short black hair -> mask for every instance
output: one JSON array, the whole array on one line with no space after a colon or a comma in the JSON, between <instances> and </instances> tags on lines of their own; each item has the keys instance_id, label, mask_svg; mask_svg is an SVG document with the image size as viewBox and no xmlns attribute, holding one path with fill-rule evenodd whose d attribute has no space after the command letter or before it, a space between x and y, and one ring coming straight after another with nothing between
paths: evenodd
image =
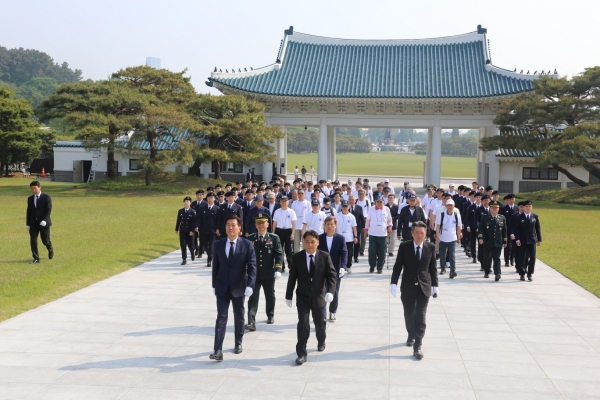
<instances>
[{"instance_id":1,"label":"short black hair","mask_svg":"<svg viewBox=\"0 0 600 400\"><path fill-rule=\"evenodd\" d=\"M319 236L317 232L313 230L308 230L302 235L303 239L305 239L310 236L311 236L318 240L319 238Z\"/></svg>"},{"instance_id":2,"label":"short black hair","mask_svg":"<svg viewBox=\"0 0 600 400\"><path fill-rule=\"evenodd\" d=\"M414 229L420 227L425 229L426 230L427 230L427 226L424 222L420 221L417 221L412 224L412 231L416 230Z\"/></svg>"},{"instance_id":3,"label":"short black hair","mask_svg":"<svg viewBox=\"0 0 600 400\"><path fill-rule=\"evenodd\" d=\"M41 186L39 181L32 181L29 186L31 187L35 186L39 187Z\"/></svg>"},{"instance_id":4,"label":"short black hair","mask_svg":"<svg viewBox=\"0 0 600 400\"><path fill-rule=\"evenodd\" d=\"M231 220L236 220L239 227L240 226L241 228L242 224L242 220L235 214L230 214L226 219L226 223Z\"/></svg>"}]
</instances>

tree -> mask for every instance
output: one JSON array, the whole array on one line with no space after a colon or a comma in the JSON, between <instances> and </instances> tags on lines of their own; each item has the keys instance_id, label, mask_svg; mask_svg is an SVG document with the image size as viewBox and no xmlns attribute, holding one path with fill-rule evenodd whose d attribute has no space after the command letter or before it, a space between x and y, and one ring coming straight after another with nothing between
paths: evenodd
<instances>
[{"instance_id":1,"label":"tree","mask_svg":"<svg viewBox=\"0 0 600 400\"><path fill-rule=\"evenodd\" d=\"M59 86L55 78L47 77L36 77L19 86L16 90L16 97L28 99L32 101L32 105L34 109L40 105L42 101L56 91Z\"/></svg>"},{"instance_id":2,"label":"tree","mask_svg":"<svg viewBox=\"0 0 600 400\"><path fill-rule=\"evenodd\" d=\"M185 107L195 121L201 125L201 136L205 142L205 146L195 146L193 156L195 161L190 173L195 174L200 165L207 160L212 160L216 162L215 178L220 179L221 162L240 162L247 163L251 161L258 162L275 161L271 144L276 138L281 138L285 135L276 127L267 127L264 112L264 105L258 101L237 95L216 96L199 94Z\"/></svg>"},{"instance_id":3,"label":"tree","mask_svg":"<svg viewBox=\"0 0 600 400\"><path fill-rule=\"evenodd\" d=\"M539 168L551 167L561 172L578 185L587 187L588 183L571 174L565 166L582 166L594 176L600 179L600 67L586 68L583 73L572 78L552 78L548 76L541 76L534 82L533 91L506 100L501 104L499 112L494 121L495 124L500 125L501 135L481 140L480 147L483 151L491 151L501 148L518 148L538 154L533 160Z\"/></svg>"},{"instance_id":4,"label":"tree","mask_svg":"<svg viewBox=\"0 0 600 400\"><path fill-rule=\"evenodd\" d=\"M8 177L8 165L11 163L24 162L29 162L41 153L42 139L52 141L52 132L48 131L44 132L39 128L37 123L32 119L33 111L28 100L14 98L14 92L0 86L0 172L3 166Z\"/></svg>"},{"instance_id":5,"label":"tree","mask_svg":"<svg viewBox=\"0 0 600 400\"><path fill-rule=\"evenodd\" d=\"M86 148L91 149L106 148L108 160L107 177L112 178L117 176L115 157L115 147L117 139L131 130L136 126L138 116L148 104L147 98L121 81L104 81L71 83L61 85L58 90L47 99L43 101L37 111L37 115L43 120L59 119L72 130L78 131L77 138L82 140Z\"/></svg>"},{"instance_id":6,"label":"tree","mask_svg":"<svg viewBox=\"0 0 600 400\"><path fill-rule=\"evenodd\" d=\"M165 69L157 69L146 66L124 68L111 76L125 83L129 87L145 96L148 103L137 115L135 132L130 142L132 146L136 146L136 141L147 140L149 144L149 157L141 162L145 172L145 182L147 186L151 186L151 178L153 174L164 169L166 165L174 160L172 151L180 145L174 138L177 131L198 131L199 124L185 111L185 105L195 97L195 91L190 82L190 78L185 76L186 70L179 72L172 72ZM162 144L167 148L159 153L158 147Z\"/></svg>"},{"instance_id":7,"label":"tree","mask_svg":"<svg viewBox=\"0 0 600 400\"><path fill-rule=\"evenodd\" d=\"M19 86L37 77L47 77L54 78L58 84L70 82L76 82L81 80L82 71L78 69L72 70L65 61L61 64L55 63L51 56L46 53L37 50L20 48L8 49L0 46L0 80L7 83L12 83Z\"/></svg>"}]
</instances>

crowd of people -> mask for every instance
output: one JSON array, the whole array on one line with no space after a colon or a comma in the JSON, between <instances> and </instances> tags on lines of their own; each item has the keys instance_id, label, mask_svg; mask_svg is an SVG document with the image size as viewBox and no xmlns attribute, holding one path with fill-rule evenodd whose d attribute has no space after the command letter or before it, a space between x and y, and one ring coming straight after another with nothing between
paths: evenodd
<instances>
[{"instance_id":1,"label":"crowd of people","mask_svg":"<svg viewBox=\"0 0 600 400\"><path fill-rule=\"evenodd\" d=\"M180 238L182 265L187 264L188 250L192 262L206 254L206 266L211 267L218 314L215 330L215 347L210 359L223 360L222 347L230 302L233 306L235 322L235 353L241 353L244 330L255 331L260 289L265 293L267 324L274 324L275 297L274 282L289 270L285 302L291 307L295 289L298 318L297 365L306 362L306 344L310 333L309 314L313 316L319 352L325 350L326 324L336 322L341 279L352 272L352 265L367 253L369 272L381 274L386 263L395 256L390 291L396 297L399 277L403 270L400 289L408 335L407 346L412 346L415 358L422 359L421 343L425 332L425 314L429 298L439 296L438 275L453 279L459 275L456 269L456 250L460 246L473 263L479 263L485 279L493 272L496 282L501 279L501 256L504 251L504 267L514 266L522 281L532 281L535 267L536 251L542 240L539 217L532 212L532 201L522 201L515 206L515 194L507 194L501 205L498 191L473 182L471 187L449 185L447 189L429 185L426 194L420 198L408 181L398 191L390 185L389 178L372 184L367 178L344 182L320 179L316 184L307 179L304 165L300 172L296 166L294 182L287 182L285 175L275 176L271 182L257 181L250 175L245 183L239 182L196 190L196 200L186 196L183 208L179 210L175 230ZM244 296L248 297L248 320L245 324Z\"/></svg>"}]
</instances>

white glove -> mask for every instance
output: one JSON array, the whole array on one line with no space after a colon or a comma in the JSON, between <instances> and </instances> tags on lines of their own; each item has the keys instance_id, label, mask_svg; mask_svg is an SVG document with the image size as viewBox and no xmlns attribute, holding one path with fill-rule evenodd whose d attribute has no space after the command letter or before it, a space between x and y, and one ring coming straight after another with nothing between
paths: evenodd
<instances>
[{"instance_id":1,"label":"white glove","mask_svg":"<svg viewBox=\"0 0 600 400\"><path fill-rule=\"evenodd\" d=\"M333 300L333 295L330 293L326 293L325 297L325 301L328 303L332 302Z\"/></svg>"},{"instance_id":2,"label":"white glove","mask_svg":"<svg viewBox=\"0 0 600 400\"><path fill-rule=\"evenodd\" d=\"M30 229L30 226L26 226L27 231L31 230Z\"/></svg>"},{"instance_id":3,"label":"white glove","mask_svg":"<svg viewBox=\"0 0 600 400\"><path fill-rule=\"evenodd\" d=\"M248 297L252 296L253 292L253 289L250 287L246 287L245 293L244 293L246 297Z\"/></svg>"},{"instance_id":4,"label":"white glove","mask_svg":"<svg viewBox=\"0 0 600 400\"><path fill-rule=\"evenodd\" d=\"M41 221L39 225L42 227L45 227L46 225L46 221Z\"/></svg>"},{"instance_id":5,"label":"white glove","mask_svg":"<svg viewBox=\"0 0 600 400\"><path fill-rule=\"evenodd\" d=\"M433 298L437 298L439 293L439 291L438 287L433 287Z\"/></svg>"},{"instance_id":6,"label":"white glove","mask_svg":"<svg viewBox=\"0 0 600 400\"><path fill-rule=\"evenodd\" d=\"M340 268L339 275L340 279L341 278L346 274L346 269L342 268Z\"/></svg>"},{"instance_id":7,"label":"white glove","mask_svg":"<svg viewBox=\"0 0 600 400\"><path fill-rule=\"evenodd\" d=\"M280 277L281 279L281 273L277 271L276 271L274 275L274 277L277 281Z\"/></svg>"},{"instance_id":8,"label":"white glove","mask_svg":"<svg viewBox=\"0 0 600 400\"><path fill-rule=\"evenodd\" d=\"M391 284L390 288L390 292L393 297L396 297L397 293L397 285L395 284Z\"/></svg>"},{"instance_id":9,"label":"white glove","mask_svg":"<svg viewBox=\"0 0 600 400\"><path fill-rule=\"evenodd\" d=\"M286 299L286 302L287 306L291 308L292 306L292 300L290 300Z\"/></svg>"}]
</instances>

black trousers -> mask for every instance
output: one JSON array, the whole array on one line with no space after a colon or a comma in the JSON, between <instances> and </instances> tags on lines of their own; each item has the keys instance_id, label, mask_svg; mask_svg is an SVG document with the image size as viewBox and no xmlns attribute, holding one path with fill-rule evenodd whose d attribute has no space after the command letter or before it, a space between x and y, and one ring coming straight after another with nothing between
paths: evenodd
<instances>
[{"instance_id":1,"label":"black trousers","mask_svg":"<svg viewBox=\"0 0 600 400\"><path fill-rule=\"evenodd\" d=\"M420 285L414 285L414 289L401 293L401 300L403 305L404 311L405 326L409 336L415 339L414 347L418 348L422 343L426 328L426 314L429 298L423 292Z\"/></svg>"},{"instance_id":2,"label":"black trousers","mask_svg":"<svg viewBox=\"0 0 600 400\"><path fill-rule=\"evenodd\" d=\"M255 323L255 320L258 308L260 295L260 288L262 286L265 297L266 305L266 313L267 317L274 317L274 311L276 302L274 285L275 283L275 278L264 280L257 278L252 296L251 295L248 301L248 324Z\"/></svg>"},{"instance_id":3,"label":"black trousers","mask_svg":"<svg viewBox=\"0 0 600 400\"><path fill-rule=\"evenodd\" d=\"M284 254L289 266L290 262L293 252L293 243L291 239L292 230L291 228L287 229L276 228L275 232L279 237L283 248ZM282 264L282 270L285 270L285 261Z\"/></svg>"},{"instance_id":4,"label":"black trousers","mask_svg":"<svg viewBox=\"0 0 600 400\"><path fill-rule=\"evenodd\" d=\"M317 339L319 345L325 343L326 336L324 315L325 311L325 307L312 307L305 303L297 303L298 318L297 331L297 340L296 351L298 356L307 356L307 342L310 336L310 326L309 315L311 311L315 327L315 331Z\"/></svg>"},{"instance_id":5,"label":"black trousers","mask_svg":"<svg viewBox=\"0 0 600 400\"><path fill-rule=\"evenodd\" d=\"M208 257L207 261L212 263L213 253L213 244L215 239L215 235L212 233L200 233L200 255L202 255L204 250L205 251L206 251Z\"/></svg>"},{"instance_id":6,"label":"black trousers","mask_svg":"<svg viewBox=\"0 0 600 400\"><path fill-rule=\"evenodd\" d=\"M482 256L482 265L486 274L490 273L492 265L493 263L493 270L495 275L501 274L501 263L500 259L502 251L502 247L492 247L482 246L483 253Z\"/></svg>"},{"instance_id":7,"label":"black trousers","mask_svg":"<svg viewBox=\"0 0 600 400\"><path fill-rule=\"evenodd\" d=\"M203 254L202 247L201 249L200 242L200 236L199 232L194 232L193 242L195 254L199 257Z\"/></svg>"},{"instance_id":8,"label":"black trousers","mask_svg":"<svg viewBox=\"0 0 600 400\"><path fill-rule=\"evenodd\" d=\"M193 257L194 253L194 236L190 236L190 232L187 232L179 231L180 244L182 256L182 259L185 260L187 259L187 251L186 247L189 248L190 252Z\"/></svg>"},{"instance_id":9,"label":"black trousers","mask_svg":"<svg viewBox=\"0 0 600 400\"><path fill-rule=\"evenodd\" d=\"M475 259L476 257L478 260L477 253L478 244L477 237L477 233L475 232L470 232L470 247L471 257Z\"/></svg>"},{"instance_id":10,"label":"black trousers","mask_svg":"<svg viewBox=\"0 0 600 400\"><path fill-rule=\"evenodd\" d=\"M353 257L352 257L354 253L359 246L354 244L353 240L352 242L346 242L346 244L348 255L347 259L346 270L352 266Z\"/></svg>"},{"instance_id":11,"label":"black trousers","mask_svg":"<svg viewBox=\"0 0 600 400\"><path fill-rule=\"evenodd\" d=\"M52 244L50 238L50 227L30 226L29 235L30 233L30 245L33 259L39 260L40 258L38 250L38 234L41 238L42 244L46 247L49 252L53 252Z\"/></svg>"},{"instance_id":12,"label":"black trousers","mask_svg":"<svg viewBox=\"0 0 600 400\"><path fill-rule=\"evenodd\" d=\"M214 350L222 350L222 348L227 326L229 306L231 302L233 307L235 333L235 345L241 345L243 340L245 320L244 317L245 312L244 307L244 296L237 297L233 297L229 288L228 289L224 296L216 296L217 308L217 316L215 328Z\"/></svg>"},{"instance_id":13,"label":"black trousers","mask_svg":"<svg viewBox=\"0 0 600 400\"><path fill-rule=\"evenodd\" d=\"M520 268L519 275L531 275L534 273L536 257L536 250L537 244L526 244L521 241L521 246L518 246L518 253L519 261L518 265Z\"/></svg>"},{"instance_id":14,"label":"black trousers","mask_svg":"<svg viewBox=\"0 0 600 400\"><path fill-rule=\"evenodd\" d=\"M353 258L357 259L361 250L362 243L365 241L363 234L364 236L364 234L362 230L357 230L358 235L358 241L354 246L353 252L354 253L349 253L349 257L353 254Z\"/></svg>"},{"instance_id":15,"label":"black trousers","mask_svg":"<svg viewBox=\"0 0 600 400\"><path fill-rule=\"evenodd\" d=\"M378 268L376 270L382 270L387 257L386 249L387 245L387 236L383 236L381 237L369 235L369 249L368 258L370 269Z\"/></svg>"},{"instance_id":16,"label":"black trousers","mask_svg":"<svg viewBox=\"0 0 600 400\"><path fill-rule=\"evenodd\" d=\"M505 264L509 264L510 262L514 263L515 259L516 247L517 247L514 241L510 240L509 240L506 248L504 248L504 256Z\"/></svg>"}]
</instances>

